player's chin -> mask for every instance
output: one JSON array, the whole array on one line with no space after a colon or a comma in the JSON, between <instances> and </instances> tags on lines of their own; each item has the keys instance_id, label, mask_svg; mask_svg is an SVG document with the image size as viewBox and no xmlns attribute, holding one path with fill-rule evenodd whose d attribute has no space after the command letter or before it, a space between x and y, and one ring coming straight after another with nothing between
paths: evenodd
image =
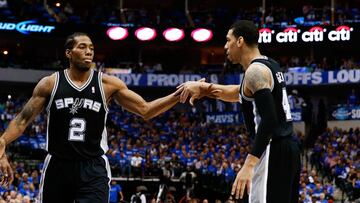
<instances>
[{"instance_id":1,"label":"player's chin","mask_svg":"<svg viewBox=\"0 0 360 203\"><path fill-rule=\"evenodd\" d=\"M231 55L226 55L226 57L232 64L233 61L231 57L229 56Z\"/></svg>"},{"instance_id":2,"label":"player's chin","mask_svg":"<svg viewBox=\"0 0 360 203\"><path fill-rule=\"evenodd\" d=\"M79 70L83 71L87 71L91 68L91 64L82 64L78 66Z\"/></svg>"}]
</instances>

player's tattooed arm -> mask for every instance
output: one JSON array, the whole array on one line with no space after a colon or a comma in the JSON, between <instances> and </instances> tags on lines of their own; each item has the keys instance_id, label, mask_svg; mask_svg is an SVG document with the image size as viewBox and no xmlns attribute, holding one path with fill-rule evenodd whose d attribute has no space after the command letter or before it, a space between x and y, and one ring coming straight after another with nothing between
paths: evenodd
<instances>
[{"instance_id":1,"label":"player's tattooed arm","mask_svg":"<svg viewBox=\"0 0 360 203\"><path fill-rule=\"evenodd\" d=\"M7 146L8 144L20 136L26 128L43 109L51 94L52 89L54 85L55 75L44 78L38 83L34 89L32 96L29 100L25 105L19 114L10 122L8 127L4 133L1 137Z\"/></svg>"},{"instance_id":2,"label":"player's tattooed arm","mask_svg":"<svg viewBox=\"0 0 360 203\"><path fill-rule=\"evenodd\" d=\"M245 73L244 81L246 89L247 88L253 94L257 91L259 90L268 88L269 90L271 87L271 73L268 69L263 67L259 65L254 64L252 65L251 65Z\"/></svg>"}]
</instances>

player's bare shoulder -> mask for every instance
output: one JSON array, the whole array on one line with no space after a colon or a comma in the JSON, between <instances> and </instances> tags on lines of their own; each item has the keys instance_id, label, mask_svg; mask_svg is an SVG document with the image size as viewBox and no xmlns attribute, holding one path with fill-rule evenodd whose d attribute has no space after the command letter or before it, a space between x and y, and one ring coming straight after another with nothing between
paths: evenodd
<instances>
[{"instance_id":1,"label":"player's bare shoulder","mask_svg":"<svg viewBox=\"0 0 360 203\"><path fill-rule=\"evenodd\" d=\"M54 74L45 77L40 80L36 86L34 90L34 94L37 95L41 96L46 97L50 96L55 86L56 81L58 76L57 75L56 73L52 73Z\"/></svg>"},{"instance_id":2,"label":"player's bare shoulder","mask_svg":"<svg viewBox=\"0 0 360 203\"><path fill-rule=\"evenodd\" d=\"M105 74L102 74L102 81L105 94L107 99L113 95L117 92L124 89L127 89L127 87L125 83L120 79L118 77Z\"/></svg>"},{"instance_id":3,"label":"player's bare shoulder","mask_svg":"<svg viewBox=\"0 0 360 203\"><path fill-rule=\"evenodd\" d=\"M105 88L105 86L110 86L120 88L118 87L126 86L124 82L120 79L118 77L106 74L102 74L102 82Z\"/></svg>"}]
</instances>

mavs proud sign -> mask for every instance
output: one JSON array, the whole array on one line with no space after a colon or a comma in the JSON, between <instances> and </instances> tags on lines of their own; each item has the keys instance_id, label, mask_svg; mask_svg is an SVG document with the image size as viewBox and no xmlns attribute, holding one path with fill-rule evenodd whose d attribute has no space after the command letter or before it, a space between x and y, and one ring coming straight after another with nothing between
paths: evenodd
<instances>
[{"instance_id":1,"label":"mavs proud sign","mask_svg":"<svg viewBox=\"0 0 360 203\"><path fill-rule=\"evenodd\" d=\"M48 33L52 32L55 28L55 26L41 25L35 24L38 22L35 20L30 20L21 22L17 23L1 22L0 23L0 30L16 30L21 33L24 34L28 35L29 34L32 32L44 33Z\"/></svg>"}]
</instances>

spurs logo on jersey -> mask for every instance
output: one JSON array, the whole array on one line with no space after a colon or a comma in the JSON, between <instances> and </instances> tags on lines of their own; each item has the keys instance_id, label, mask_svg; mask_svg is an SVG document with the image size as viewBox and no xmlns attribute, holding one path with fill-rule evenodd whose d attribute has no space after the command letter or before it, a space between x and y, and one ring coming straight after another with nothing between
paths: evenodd
<instances>
[{"instance_id":1,"label":"spurs logo on jersey","mask_svg":"<svg viewBox=\"0 0 360 203\"><path fill-rule=\"evenodd\" d=\"M91 100L93 99L81 98L75 98L70 97L66 98L63 98L55 100L56 107L57 109L70 108L70 113L74 114L72 115L76 114L78 109L81 108L93 110L93 111L98 112L100 111L102 104L96 101Z\"/></svg>"}]
</instances>

